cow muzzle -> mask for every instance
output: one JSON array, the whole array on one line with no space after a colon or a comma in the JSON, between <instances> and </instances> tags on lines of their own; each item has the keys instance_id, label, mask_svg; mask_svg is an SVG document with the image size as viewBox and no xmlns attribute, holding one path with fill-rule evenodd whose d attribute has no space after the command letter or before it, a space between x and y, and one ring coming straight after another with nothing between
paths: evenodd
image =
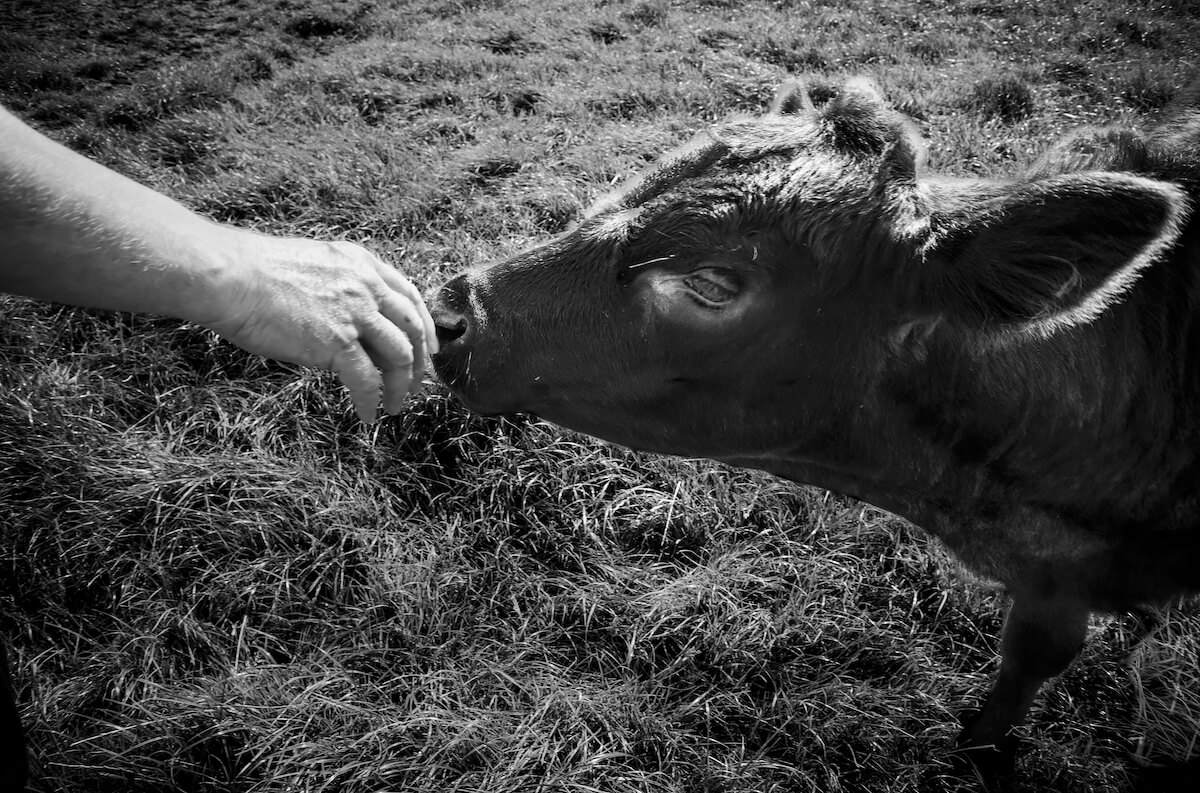
<instances>
[{"instance_id":1,"label":"cow muzzle","mask_svg":"<svg viewBox=\"0 0 1200 793\"><path fill-rule=\"evenodd\" d=\"M480 319L476 316L471 295L473 288L465 275L460 275L447 283L437 292L430 304L430 312L434 320L439 349L431 358L437 376L461 398L469 401L480 386L480 377L487 374L495 363L494 356L479 348L479 329Z\"/></svg>"},{"instance_id":2,"label":"cow muzzle","mask_svg":"<svg viewBox=\"0 0 1200 793\"><path fill-rule=\"evenodd\" d=\"M460 275L447 283L438 291L430 307L430 312L434 320L439 347L444 351L456 345L463 346L468 343L473 323L470 316L470 288L465 275Z\"/></svg>"},{"instance_id":3,"label":"cow muzzle","mask_svg":"<svg viewBox=\"0 0 1200 793\"><path fill-rule=\"evenodd\" d=\"M484 302L487 291L478 275L473 278L468 274L452 278L434 296L429 305L435 325L440 350L431 356L435 374L469 409L482 414L500 414L533 410L532 390L543 389L539 370L531 375L526 364L530 355L515 357L511 354L512 326L520 323L511 304L507 313L489 311Z\"/></svg>"}]
</instances>

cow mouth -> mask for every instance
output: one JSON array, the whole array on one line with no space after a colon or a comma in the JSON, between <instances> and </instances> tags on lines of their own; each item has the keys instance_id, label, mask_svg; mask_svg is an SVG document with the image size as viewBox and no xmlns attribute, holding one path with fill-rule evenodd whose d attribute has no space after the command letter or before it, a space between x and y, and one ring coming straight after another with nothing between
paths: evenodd
<instances>
[{"instance_id":1,"label":"cow mouth","mask_svg":"<svg viewBox=\"0 0 1200 793\"><path fill-rule=\"evenodd\" d=\"M462 383L470 377L464 357L449 355L443 350L430 356L434 371L439 380L448 387L457 392Z\"/></svg>"},{"instance_id":2,"label":"cow mouth","mask_svg":"<svg viewBox=\"0 0 1200 793\"><path fill-rule=\"evenodd\" d=\"M481 412L477 406L480 401L477 397L478 388L469 367L470 355L452 355L443 351L432 355L431 360L434 372L439 380L458 398L474 411Z\"/></svg>"},{"instance_id":3,"label":"cow mouth","mask_svg":"<svg viewBox=\"0 0 1200 793\"><path fill-rule=\"evenodd\" d=\"M468 353L457 355L449 354L444 350L431 356L434 372L439 380L470 410L481 415L495 416L523 412L520 407L510 402L495 399L495 389L488 390L481 385L470 364L472 355Z\"/></svg>"}]
</instances>

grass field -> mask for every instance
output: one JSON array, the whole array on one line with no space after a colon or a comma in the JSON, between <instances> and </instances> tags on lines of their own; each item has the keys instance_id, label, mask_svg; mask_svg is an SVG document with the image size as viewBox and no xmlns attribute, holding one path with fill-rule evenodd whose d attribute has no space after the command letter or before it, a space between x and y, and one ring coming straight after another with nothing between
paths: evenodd
<instances>
[{"instance_id":1,"label":"grass field","mask_svg":"<svg viewBox=\"0 0 1200 793\"><path fill-rule=\"evenodd\" d=\"M629 452L525 418L475 418L433 383L399 416L365 427L331 376L252 358L200 329L169 320L71 309L0 297L0 635L7 639L41 791L401 791L417 793L735 793L955 791L946 760L961 711L977 702L993 670L1004 595L964 573L918 530L866 505L748 471ZM355 239L396 264L428 293L460 268L485 263L567 227L584 204L705 124L735 112L760 112L786 76L870 74L930 137L933 168L962 175L1011 173L1069 127L1112 121L1142 124L1200 72L1200 7L1195 0L822 0L458 1L272 0L4 0L0 5L0 101L46 134L219 220L269 232ZM1166 611L1098 619L1080 662L1046 690L1027 728L1019 771L1029 791L1167 791L1144 769L1200 755L1200 608L1186 602Z\"/></svg>"}]
</instances>

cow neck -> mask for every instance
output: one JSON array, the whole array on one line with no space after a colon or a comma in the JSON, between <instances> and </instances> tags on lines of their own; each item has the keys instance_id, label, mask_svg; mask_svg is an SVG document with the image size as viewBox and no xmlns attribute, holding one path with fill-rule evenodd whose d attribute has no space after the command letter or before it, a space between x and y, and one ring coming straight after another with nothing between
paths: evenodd
<instances>
[{"instance_id":1,"label":"cow neck","mask_svg":"<svg viewBox=\"0 0 1200 793\"><path fill-rule=\"evenodd\" d=\"M839 431L846 439L824 454L808 448L768 458L738 457L727 462L764 469L783 477L841 492L901 515L930 528L957 515L996 514L1019 509L1067 515L1081 503L1096 505L1096 512L1136 512L1136 483L1150 466L1170 475L1185 464L1169 447L1148 445L1146 437L1173 437L1167 429L1178 420L1177 404L1160 396L1168 390L1170 350L1148 355L1145 334L1130 330L1141 321L1134 305L1083 327L1064 331L1053 337L980 348L947 333L931 340L920 356L894 358L883 365L855 417Z\"/></svg>"}]
</instances>

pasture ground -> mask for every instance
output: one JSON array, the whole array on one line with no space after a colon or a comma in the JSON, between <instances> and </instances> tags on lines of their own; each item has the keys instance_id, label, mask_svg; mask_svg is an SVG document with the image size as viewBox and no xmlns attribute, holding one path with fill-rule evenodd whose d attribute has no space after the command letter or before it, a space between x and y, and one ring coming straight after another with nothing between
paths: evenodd
<instances>
[{"instance_id":1,"label":"pasture ground","mask_svg":"<svg viewBox=\"0 0 1200 793\"><path fill-rule=\"evenodd\" d=\"M982 693L993 669L1003 596L965 574L922 534L870 507L752 472L637 454L526 419L474 418L433 384L402 415L363 427L331 376L259 360L178 321L71 309L3 297L0 312L0 610L42 791L304 791L708 793L956 790L943 774L958 712ZM352 238L394 262L428 292L461 267L484 263L567 227L582 205L693 131L732 112L760 112L785 76L871 74L930 136L933 167L957 174L1008 174L1066 129L1086 123L1145 122L1197 73L1200 9L1194 0L775 0L513 0L190 0L5 0L0 7L0 100L40 130L214 218L270 232ZM1031 792L1167 790L1138 767L1195 756L1200 728L1200 611L1188 602L1158 613L1098 618L1083 658L1046 691L1028 727L1020 771Z\"/></svg>"}]
</instances>

